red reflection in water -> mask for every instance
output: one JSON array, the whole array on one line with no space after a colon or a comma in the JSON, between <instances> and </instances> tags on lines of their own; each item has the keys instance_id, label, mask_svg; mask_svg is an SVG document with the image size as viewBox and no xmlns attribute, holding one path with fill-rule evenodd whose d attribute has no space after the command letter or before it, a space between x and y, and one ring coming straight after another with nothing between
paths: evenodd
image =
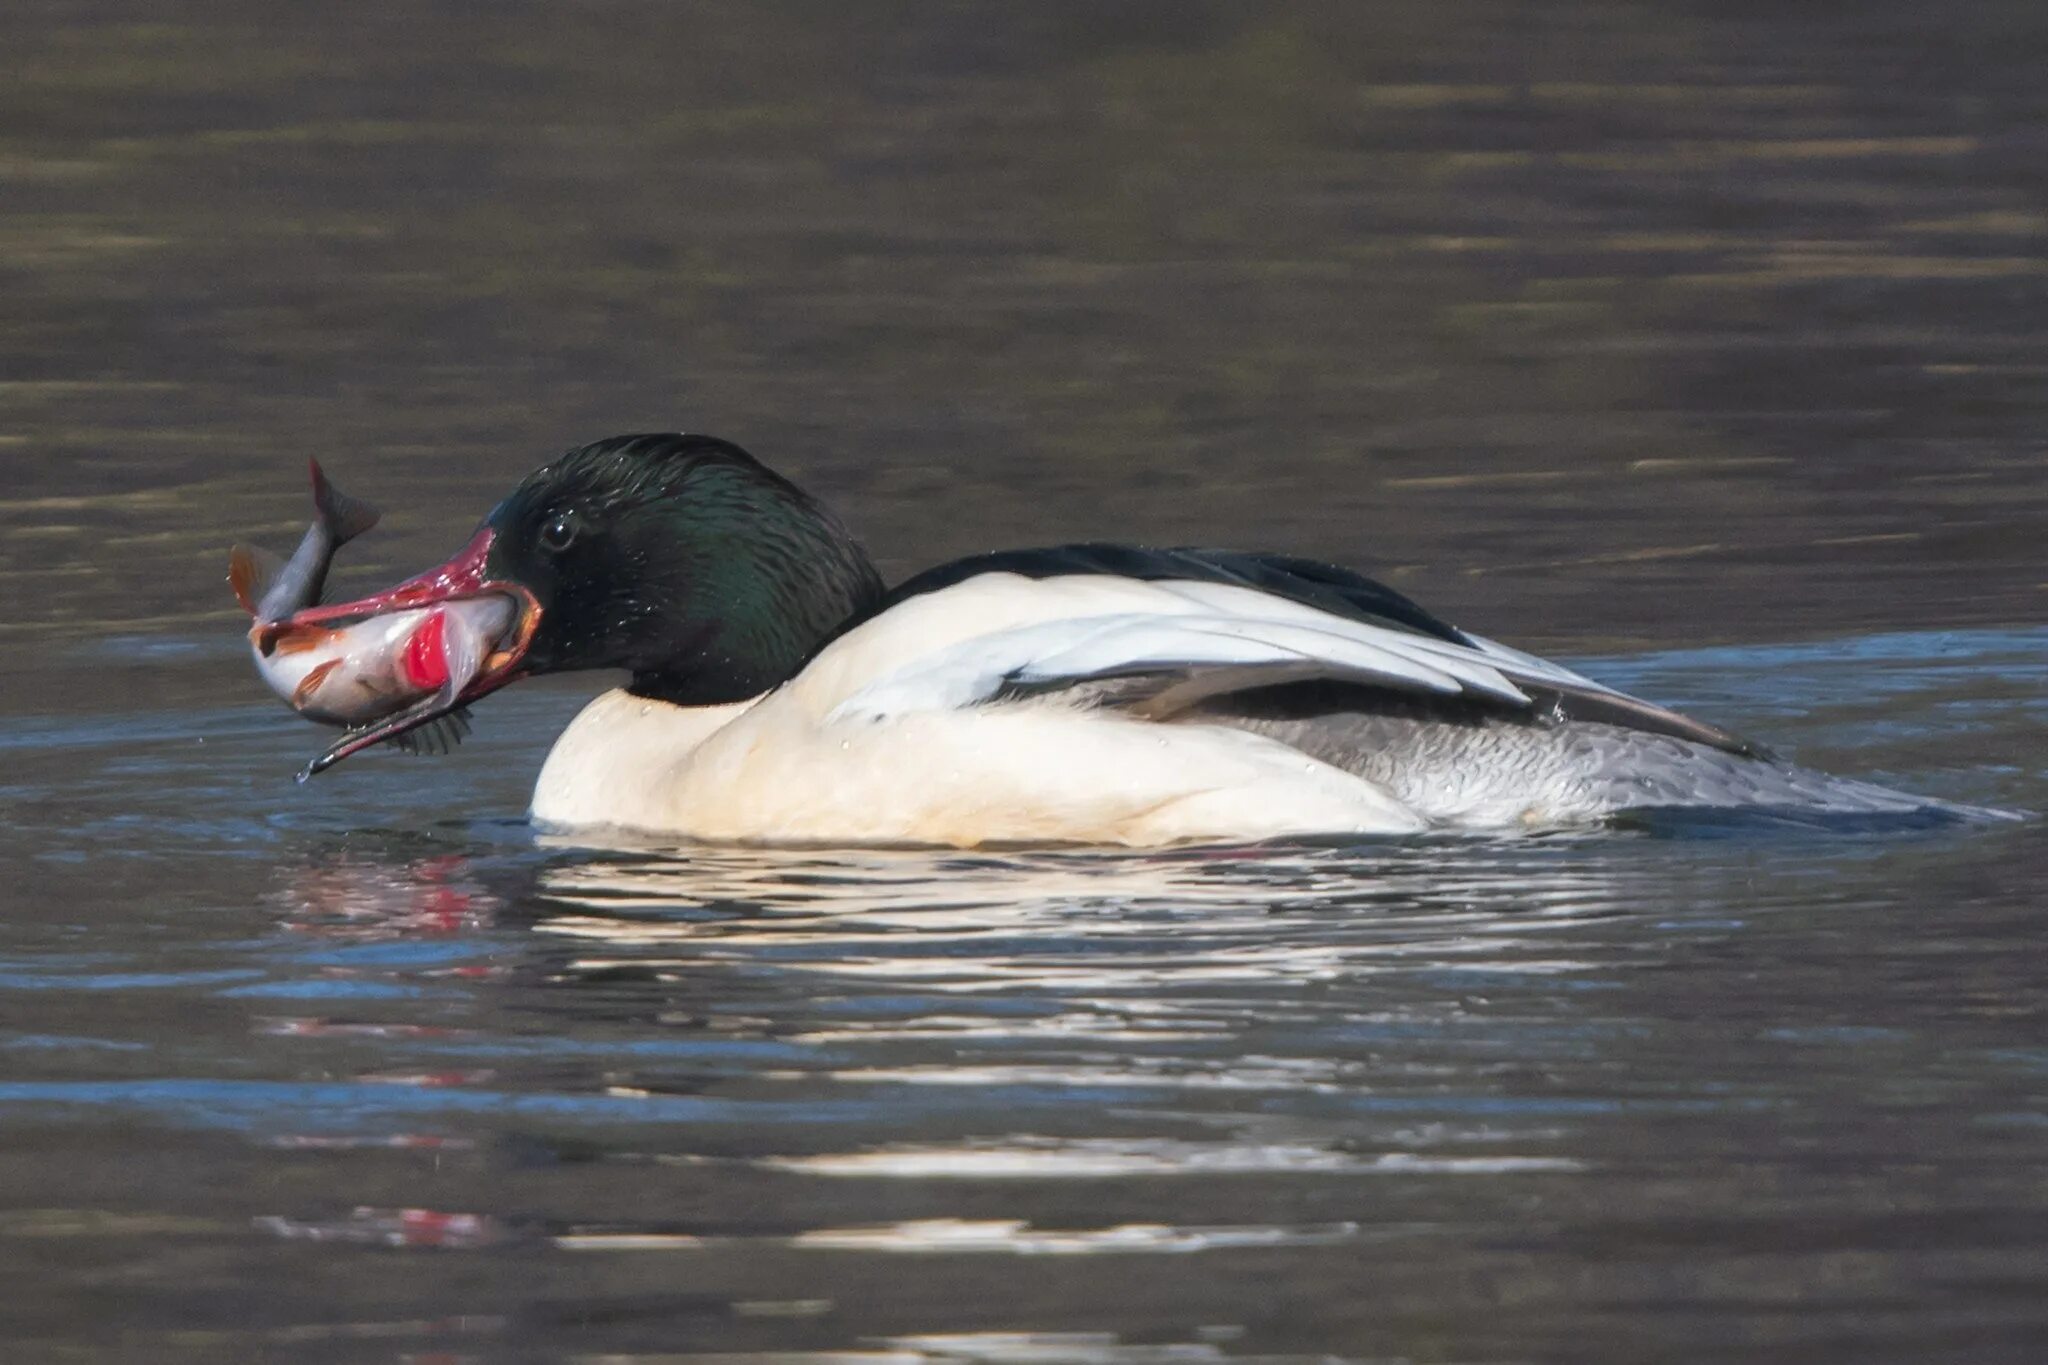
<instances>
[{"instance_id":1,"label":"red reflection in water","mask_svg":"<svg viewBox=\"0 0 2048 1365\"><path fill-rule=\"evenodd\" d=\"M349 1150L369 1148L377 1149L455 1151L474 1149L476 1144L473 1139L426 1134L343 1135L288 1134L267 1139L263 1145L284 1150Z\"/></svg>"},{"instance_id":2,"label":"red reflection in water","mask_svg":"<svg viewBox=\"0 0 2048 1365\"><path fill-rule=\"evenodd\" d=\"M362 1082L441 1088L487 1083L495 1079L497 1072L487 1069L472 1069L429 1072L374 1072L358 1073L354 1079Z\"/></svg>"},{"instance_id":3,"label":"red reflection in water","mask_svg":"<svg viewBox=\"0 0 2048 1365\"><path fill-rule=\"evenodd\" d=\"M291 869L278 898L285 904L287 925L299 931L331 937L362 939L460 934L490 927L503 903L470 875L469 859L459 854L442 854L400 862L379 862L343 856Z\"/></svg>"},{"instance_id":4,"label":"red reflection in water","mask_svg":"<svg viewBox=\"0 0 2048 1365\"><path fill-rule=\"evenodd\" d=\"M298 1219L277 1215L261 1216L252 1221L257 1228L289 1240L352 1243L411 1248L472 1249L504 1240L510 1233L499 1221L487 1215L419 1209L384 1209L364 1206L339 1219Z\"/></svg>"},{"instance_id":5,"label":"red reflection in water","mask_svg":"<svg viewBox=\"0 0 2048 1365\"><path fill-rule=\"evenodd\" d=\"M273 1036L296 1037L447 1038L473 1036L474 1030L419 1024L348 1022L308 1017L264 1017L255 1021L256 1031Z\"/></svg>"}]
</instances>

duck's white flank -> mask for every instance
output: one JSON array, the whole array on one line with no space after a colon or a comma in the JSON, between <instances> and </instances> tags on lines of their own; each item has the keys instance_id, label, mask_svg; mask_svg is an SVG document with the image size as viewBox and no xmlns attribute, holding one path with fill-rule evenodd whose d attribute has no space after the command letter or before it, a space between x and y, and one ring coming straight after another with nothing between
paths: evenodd
<instances>
[{"instance_id":1,"label":"duck's white flank","mask_svg":"<svg viewBox=\"0 0 2048 1365\"><path fill-rule=\"evenodd\" d=\"M1192 840L1251 839L1295 833L1394 833L1418 830L1425 823L1377 787L1278 742L1219 726L1155 726L1041 702L818 724L787 687L713 721L696 711L613 691L593 701L558 740L537 782L532 815L544 824L561 827L617 826L715 840L937 844L967 847L992 842L1085 842L1145 846Z\"/></svg>"},{"instance_id":2,"label":"duck's white flank","mask_svg":"<svg viewBox=\"0 0 2048 1365\"><path fill-rule=\"evenodd\" d=\"M1422 829L1426 822L1380 787L1277 741L1224 726L1158 724L1051 700L1000 701L995 694L1007 678L1050 682L1146 665L1287 669L1375 679L1437 694L1473 690L1519 695L1479 652L1353 622L1252 591L1091 575L1038 580L992 573L902 603L832 643L796 678L756 701L719 708L681 708L615 691L596 700L563 733L540 776L532 808L536 820L563 827L614 825L713 839L938 843L965 846L1002 841L1067 841L1140 845L1313 833L1393 833Z\"/></svg>"}]
</instances>

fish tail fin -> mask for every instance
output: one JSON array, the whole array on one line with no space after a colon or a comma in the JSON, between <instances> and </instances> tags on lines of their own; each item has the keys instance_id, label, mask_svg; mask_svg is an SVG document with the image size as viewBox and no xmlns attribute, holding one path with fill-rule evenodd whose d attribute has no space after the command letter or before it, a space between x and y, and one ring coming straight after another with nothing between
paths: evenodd
<instances>
[{"instance_id":1,"label":"fish tail fin","mask_svg":"<svg viewBox=\"0 0 2048 1365\"><path fill-rule=\"evenodd\" d=\"M332 485L317 460L308 461L316 506L322 524L326 526L337 548L372 528L380 520L381 512L368 502L346 495Z\"/></svg>"},{"instance_id":2,"label":"fish tail fin","mask_svg":"<svg viewBox=\"0 0 2048 1365\"><path fill-rule=\"evenodd\" d=\"M259 605L276 580L283 567L282 561L274 554L255 547L236 545L231 551L228 581L239 603L253 617L259 615Z\"/></svg>"}]
</instances>

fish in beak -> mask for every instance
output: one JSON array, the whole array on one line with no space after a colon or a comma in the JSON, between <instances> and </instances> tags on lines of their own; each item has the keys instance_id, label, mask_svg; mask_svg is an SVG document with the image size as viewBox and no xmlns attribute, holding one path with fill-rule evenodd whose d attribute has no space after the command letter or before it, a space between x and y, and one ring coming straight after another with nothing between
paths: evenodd
<instances>
[{"instance_id":1,"label":"fish in beak","mask_svg":"<svg viewBox=\"0 0 2048 1365\"><path fill-rule=\"evenodd\" d=\"M281 678L296 674L290 702L302 715L350 728L299 774L302 781L375 744L398 740L457 715L473 702L516 679L540 620L540 605L525 586L488 577L487 565L494 532L486 527L450 561L377 594L353 601L305 608L276 623L259 622L250 634L261 660L289 660L272 666Z\"/></svg>"},{"instance_id":2,"label":"fish in beak","mask_svg":"<svg viewBox=\"0 0 2048 1365\"><path fill-rule=\"evenodd\" d=\"M257 671L274 693L305 718L349 731L298 774L302 781L356 751L388 740L411 752L447 752L468 732L467 703L509 680L539 618L530 593L511 585L487 583L482 574L491 534L483 531L447 565L358 602L320 605L325 581L338 549L377 523L377 510L336 490L315 460L310 466L316 516L289 561L240 545L231 554L229 582L237 598L254 619L248 637Z\"/></svg>"}]
</instances>

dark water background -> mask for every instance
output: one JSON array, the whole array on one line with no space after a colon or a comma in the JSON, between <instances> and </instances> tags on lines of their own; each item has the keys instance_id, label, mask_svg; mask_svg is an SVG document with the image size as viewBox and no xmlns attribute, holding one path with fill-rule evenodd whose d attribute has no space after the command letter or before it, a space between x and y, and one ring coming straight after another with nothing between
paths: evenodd
<instances>
[{"instance_id":1,"label":"dark water background","mask_svg":"<svg viewBox=\"0 0 2048 1365\"><path fill-rule=\"evenodd\" d=\"M465 751L438 763L371 755L302 790L288 775L321 741L258 691L221 578L228 544L296 537L308 453L390 510L339 586L364 586L437 558L531 464L599 434L685 427L732 436L831 499L893 574L972 549L1093 536L1286 548L1367 566L1455 619L1849 772L1966 800L2047 807L2048 12L2030 4L756 5L377 1L334 7L14 0L0 17L0 1360L1213 1362L1218 1361L2024 1361L2048 1358L2048 1008L2041 825L1880 835L1729 825L1537 840L1154 856L582 850L538 842L518 818L540 756L585 689L529 686L488 704Z\"/></svg>"}]
</instances>

